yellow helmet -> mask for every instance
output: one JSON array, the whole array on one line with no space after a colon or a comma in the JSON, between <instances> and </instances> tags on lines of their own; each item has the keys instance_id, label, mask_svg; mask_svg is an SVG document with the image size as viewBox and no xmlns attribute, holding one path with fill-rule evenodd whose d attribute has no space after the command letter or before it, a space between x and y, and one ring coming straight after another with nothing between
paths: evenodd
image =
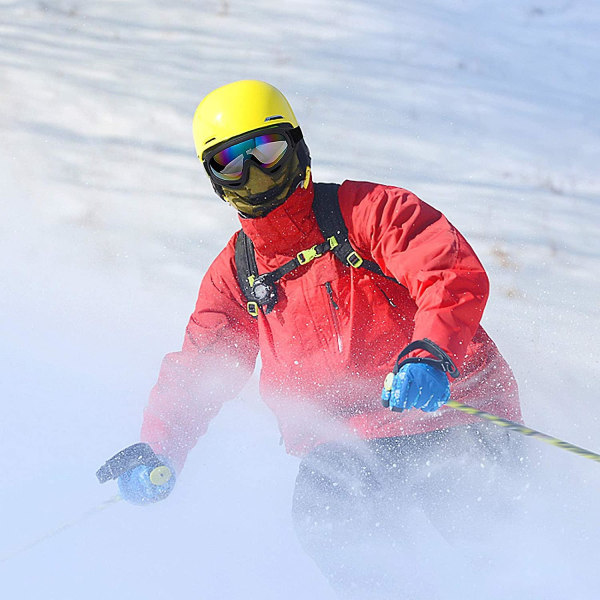
<instances>
[{"instance_id":1,"label":"yellow helmet","mask_svg":"<svg viewBox=\"0 0 600 600\"><path fill-rule=\"evenodd\" d=\"M215 191L221 198L235 207L243 216L255 218L264 216L281 204L301 185L307 187L310 180L310 154L291 106L281 92L268 83L254 80L242 80L221 87L208 94L199 104L193 117L193 134L197 155L203 163ZM286 141L290 151L286 152L278 163L271 166L259 165L247 155L248 160L239 178L228 181L214 172L211 166L214 155L231 146L252 138L256 132L278 132Z\"/></svg>"},{"instance_id":2,"label":"yellow helmet","mask_svg":"<svg viewBox=\"0 0 600 600\"><path fill-rule=\"evenodd\" d=\"M289 103L280 91L268 83L254 80L241 80L218 88L207 95L198 106L193 117L193 135L197 154L200 159L207 150L230 139L251 131L287 122L293 127L299 126Z\"/></svg>"}]
</instances>

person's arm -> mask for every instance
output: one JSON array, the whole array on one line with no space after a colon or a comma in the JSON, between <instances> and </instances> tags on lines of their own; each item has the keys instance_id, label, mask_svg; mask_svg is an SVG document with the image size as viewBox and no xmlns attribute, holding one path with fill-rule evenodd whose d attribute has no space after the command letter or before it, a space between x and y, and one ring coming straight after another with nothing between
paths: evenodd
<instances>
[{"instance_id":1,"label":"person's arm","mask_svg":"<svg viewBox=\"0 0 600 600\"><path fill-rule=\"evenodd\" d=\"M209 423L225 401L237 395L253 372L258 351L258 334L256 322L245 309L246 302L237 283L234 256L235 235L209 268L201 284L196 306L187 326L182 351L167 354L163 360L158 380L151 392L149 402L145 410L141 434L142 441L148 442L157 454L168 457L177 471L181 470L189 451L206 431Z\"/></svg>"},{"instance_id":2,"label":"person's arm","mask_svg":"<svg viewBox=\"0 0 600 600\"><path fill-rule=\"evenodd\" d=\"M469 244L453 225L438 211L404 189L367 183L345 182L340 189L340 206L349 231L350 240L357 250L365 252L380 266L386 275L394 278L407 288L417 307L413 336L413 340L430 339L443 349L459 368L472 338L480 322L489 292L489 281L482 265Z\"/></svg>"}]
</instances>

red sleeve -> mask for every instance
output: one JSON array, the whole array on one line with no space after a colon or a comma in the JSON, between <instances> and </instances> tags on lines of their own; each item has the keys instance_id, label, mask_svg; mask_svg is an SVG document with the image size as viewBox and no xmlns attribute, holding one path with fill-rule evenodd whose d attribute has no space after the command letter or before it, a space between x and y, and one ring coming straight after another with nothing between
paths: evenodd
<instances>
[{"instance_id":1,"label":"red sleeve","mask_svg":"<svg viewBox=\"0 0 600 600\"><path fill-rule=\"evenodd\" d=\"M201 284L196 306L187 326L182 351L167 354L162 363L157 384L152 390L148 404L144 412L141 439L149 443L157 453L168 457L177 469L181 469L189 451L206 431L209 424L226 400L236 396L252 374L258 352L258 338L257 325L246 309L246 301L242 294L237 281L234 253L236 234L209 268Z\"/></svg>"},{"instance_id":2,"label":"red sleeve","mask_svg":"<svg viewBox=\"0 0 600 600\"><path fill-rule=\"evenodd\" d=\"M373 184L347 181L341 186L339 194L342 213L348 227L350 242L379 264L385 274L394 278L407 288L417 306L413 340L429 338L445 350L460 367L468 346L480 322L489 292L489 282L483 266L466 240L441 213L404 189Z\"/></svg>"}]
</instances>

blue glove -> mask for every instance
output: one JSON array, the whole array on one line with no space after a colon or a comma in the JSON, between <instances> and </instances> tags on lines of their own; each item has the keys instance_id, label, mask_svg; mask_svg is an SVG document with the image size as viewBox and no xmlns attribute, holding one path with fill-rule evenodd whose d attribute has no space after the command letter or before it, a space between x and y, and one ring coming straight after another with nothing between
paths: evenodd
<instances>
[{"instance_id":1,"label":"blue glove","mask_svg":"<svg viewBox=\"0 0 600 600\"><path fill-rule=\"evenodd\" d=\"M381 398L383 406L399 412L412 408L418 408L426 412L432 412L438 409L450 399L450 388L447 374L440 369L431 365L422 363L407 363L402 366L396 374L390 373L385 380Z\"/></svg>"},{"instance_id":2,"label":"blue glove","mask_svg":"<svg viewBox=\"0 0 600 600\"><path fill-rule=\"evenodd\" d=\"M142 505L159 501L164 499L170 494L174 487L176 479L175 472L171 465L162 457L158 457L161 463L159 466L150 466L143 464L135 467L125 472L118 477L118 486L123 499L133 504Z\"/></svg>"}]
</instances>

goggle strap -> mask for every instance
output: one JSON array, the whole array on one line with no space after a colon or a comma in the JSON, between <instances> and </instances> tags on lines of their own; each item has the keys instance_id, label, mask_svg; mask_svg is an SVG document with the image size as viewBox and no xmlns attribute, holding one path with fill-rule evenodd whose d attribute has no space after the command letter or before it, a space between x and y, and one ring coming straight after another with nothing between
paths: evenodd
<instances>
[{"instance_id":1,"label":"goggle strap","mask_svg":"<svg viewBox=\"0 0 600 600\"><path fill-rule=\"evenodd\" d=\"M288 131L292 142L292 146L294 146L303 139L303 135L300 127L298 126Z\"/></svg>"}]
</instances>

